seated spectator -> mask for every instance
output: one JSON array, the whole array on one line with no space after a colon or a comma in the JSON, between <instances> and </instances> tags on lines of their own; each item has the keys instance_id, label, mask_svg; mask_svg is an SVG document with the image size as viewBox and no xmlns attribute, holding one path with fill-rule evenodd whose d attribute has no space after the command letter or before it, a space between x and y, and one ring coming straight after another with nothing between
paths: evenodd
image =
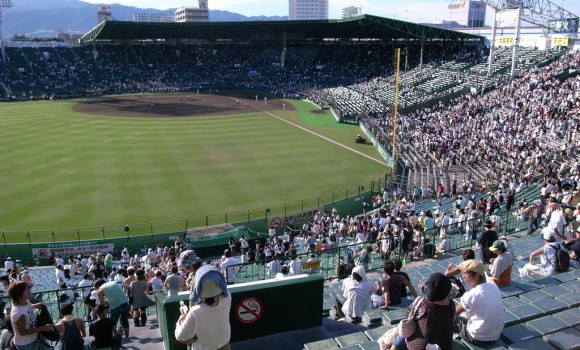
<instances>
[{"instance_id":1,"label":"seated spectator","mask_svg":"<svg viewBox=\"0 0 580 350\"><path fill-rule=\"evenodd\" d=\"M452 349L453 339L453 326L455 309L455 305L449 297L451 289L451 282L447 277L440 273L433 273L429 278L425 286L425 298L419 299L414 318L417 322L416 332L407 339L397 335L391 350L417 349L425 349L429 343L438 345L441 350L448 350ZM408 307L414 308L415 304Z\"/></svg>"},{"instance_id":2,"label":"seated spectator","mask_svg":"<svg viewBox=\"0 0 580 350\"><path fill-rule=\"evenodd\" d=\"M14 332L12 324L10 320L10 316L7 316L4 321L5 323L5 328L0 335L0 349L11 349L11 344L10 346L11 341L14 336Z\"/></svg>"},{"instance_id":3,"label":"seated spectator","mask_svg":"<svg viewBox=\"0 0 580 350\"><path fill-rule=\"evenodd\" d=\"M530 254L529 263L525 264L523 268L519 268L520 277L527 278L537 274L543 276L550 276L556 273L556 257L557 249L565 249L565 247L555 239L549 231L543 233L544 246L535 250ZM535 264L535 260L536 256L540 256L541 264Z\"/></svg>"},{"instance_id":4,"label":"seated spectator","mask_svg":"<svg viewBox=\"0 0 580 350\"><path fill-rule=\"evenodd\" d=\"M379 308L387 309L389 305L397 305L401 304L403 300L401 296L401 290L403 285L407 287L415 298L417 297L417 292L409 281L404 277L400 275L395 275L395 264L391 261L385 261L383 264L383 269L387 276L382 280L382 288L384 300L384 304Z\"/></svg>"},{"instance_id":5,"label":"seated spectator","mask_svg":"<svg viewBox=\"0 0 580 350\"><path fill-rule=\"evenodd\" d=\"M504 326L504 312L501 294L497 286L490 283L486 283L484 265L480 262L473 259L462 262L458 267L462 272L463 279L472 289L466 292L461 298L459 303L456 307L456 315L455 332L465 341L480 346L488 345L494 342L499 338Z\"/></svg>"},{"instance_id":6,"label":"seated spectator","mask_svg":"<svg viewBox=\"0 0 580 350\"><path fill-rule=\"evenodd\" d=\"M575 239L570 248L572 251L570 254L570 267L576 268L576 269L580 268L580 227L578 227L575 233L576 238Z\"/></svg>"},{"instance_id":7,"label":"seated spectator","mask_svg":"<svg viewBox=\"0 0 580 350\"><path fill-rule=\"evenodd\" d=\"M436 246L436 250L438 254L444 253L451 250L451 242L447 237L446 231L442 230L439 236L440 240L440 243Z\"/></svg>"},{"instance_id":8,"label":"seated spectator","mask_svg":"<svg viewBox=\"0 0 580 350\"><path fill-rule=\"evenodd\" d=\"M82 349L84 348L84 338L86 335L86 331L84 322L82 318L72 315L73 309L73 303L74 299L61 298L60 309L62 318L55 326L56 331L59 333L61 340L63 350Z\"/></svg>"},{"instance_id":9,"label":"seated spectator","mask_svg":"<svg viewBox=\"0 0 580 350\"><path fill-rule=\"evenodd\" d=\"M487 281L494 284L498 286L506 286L511 284L511 277L513 262L513 257L511 253L506 250L505 243L501 240L496 240L489 249L492 252L498 256L491 259L490 274L488 277Z\"/></svg>"},{"instance_id":10,"label":"seated spectator","mask_svg":"<svg viewBox=\"0 0 580 350\"><path fill-rule=\"evenodd\" d=\"M283 265L281 268L280 272L279 272L275 275L275 279L283 279L290 276L290 270L288 266L287 265Z\"/></svg>"},{"instance_id":11,"label":"seated spectator","mask_svg":"<svg viewBox=\"0 0 580 350\"><path fill-rule=\"evenodd\" d=\"M343 281L342 289L342 293L336 295L336 305L334 309L336 319L344 317L349 323L361 323L363 312L372 308L371 296L375 290L374 284L366 279L366 272L363 266L356 266L353 270L351 276Z\"/></svg>"},{"instance_id":12,"label":"seated spectator","mask_svg":"<svg viewBox=\"0 0 580 350\"><path fill-rule=\"evenodd\" d=\"M116 326L116 321L108 316L109 310L109 304L99 304L95 310L98 319L94 321L89 325L89 335L94 337L94 341L91 342L95 350L120 348L122 337L117 331Z\"/></svg>"}]
</instances>

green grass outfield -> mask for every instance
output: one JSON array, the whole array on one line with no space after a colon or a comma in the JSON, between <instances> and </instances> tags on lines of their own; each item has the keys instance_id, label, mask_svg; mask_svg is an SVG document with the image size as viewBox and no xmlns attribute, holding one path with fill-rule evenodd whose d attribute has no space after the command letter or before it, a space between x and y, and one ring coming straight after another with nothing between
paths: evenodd
<instances>
[{"instance_id":1,"label":"green grass outfield","mask_svg":"<svg viewBox=\"0 0 580 350\"><path fill-rule=\"evenodd\" d=\"M259 112L236 116L181 118L143 118L87 115L74 112L71 108L76 101L38 101L34 102L0 104L0 232L39 230L57 230L181 220L215 214L260 208L344 190L383 176L388 171L385 166L264 113ZM324 114L312 114L313 105L300 101L286 101L295 105L297 111L273 111L275 115L380 160L372 145L358 145L352 141L359 129L355 126L337 124L328 111Z\"/></svg>"}]
</instances>

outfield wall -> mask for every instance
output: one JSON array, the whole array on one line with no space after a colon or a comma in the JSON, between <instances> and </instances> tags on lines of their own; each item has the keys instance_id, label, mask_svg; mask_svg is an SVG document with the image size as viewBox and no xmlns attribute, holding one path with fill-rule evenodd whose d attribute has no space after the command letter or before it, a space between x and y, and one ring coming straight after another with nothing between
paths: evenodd
<instances>
[{"instance_id":1,"label":"outfield wall","mask_svg":"<svg viewBox=\"0 0 580 350\"><path fill-rule=\"evenodd\" d=\"M41 265L46 265L51 251L64 257L94 254L98 252L108 252L114 249L120 252L126 244L133 255L144 245L151 247L157 244L171 244L176 236L184 237L186 229L179 231L145 234L134 234L132 229L125 233L125 236L107 237L103 233L102 237L92 235L86 238L77 230L78 239L74 241L60 241L53 238L59 234L52 233L44 236L45 242L31 242L16 244L6 243L4 234L0 232L0 255L4 256L6 254L14 260L21 260L23 265L34 265L34 255L38 255ZM294 218L296 228L301 227L304 222L310 222L317 211L322 210L331 211L334 207L343 218L349 215L359 215L362 211L362 204L365 200L370 204L373 195L384 187L385 181L371 182L370 188L359 188L358 193L350 193L346 191L343 198L338 198L337 194L333 194L332 201L325 202L322 198L318 198L318 204L300 211L283 211L279 208L272 208L269 212L263 211L267 215L263 218L232 223L234 227L240 230L239 235L246 234L252 239L265 239L269 225L275 220L281 223L277 229L277 234L282 234L290 217ZM228 245L221 237L216 237L216 245L208 244L206 239L202 247L195 247L198 255L202 257L221 255ZM27 233L28 240L31 234ZM21 239L26 240L26 235Z\"/></svg>"}]
</instances>

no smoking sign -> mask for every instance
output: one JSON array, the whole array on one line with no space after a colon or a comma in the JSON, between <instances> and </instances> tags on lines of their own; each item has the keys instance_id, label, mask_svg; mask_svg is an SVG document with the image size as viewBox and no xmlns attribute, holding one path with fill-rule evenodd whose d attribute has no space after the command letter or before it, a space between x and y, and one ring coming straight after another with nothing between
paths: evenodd
<instances>
[{"instance_id":1,"label":"no smoking sign","mask_svg":"<svg viewBox=\"0 0 580 350\"><path fill-rule=\"evenodd\" d=\"M256 298L250 297L242 300L238 303L235 309L235 313L236 317L240 322L245 323L252 323L260 319L263 314L264 310L263 304L260 300Z\"/></svg>"}]
</instances>

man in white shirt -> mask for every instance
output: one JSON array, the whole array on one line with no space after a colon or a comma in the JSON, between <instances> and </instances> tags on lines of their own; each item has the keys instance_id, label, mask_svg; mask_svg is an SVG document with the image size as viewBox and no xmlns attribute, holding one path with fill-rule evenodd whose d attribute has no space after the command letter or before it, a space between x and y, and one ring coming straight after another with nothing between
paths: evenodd
<instances>
[{"instance_id":1,"label":"man in white shirt","mask_svg":"<svg viewBox=\"0 0 580 350\"><path fill-rule=\"evenodd\" d=\"M64 260L60 254L59 254L56 260L56 264L57 266L59 265L63 266L64 264Z\"/></svg>"},{"instance_id":2,"label":"man in white shirt","mask_svg":"<svg viewBox=\"0 0 580 350\"><path fill-rule=\"evenodd\" d=\"M491 344L498 340L504 327L504 312L500 290L496 285L486 282L485 271L482 263L476 260L466 260L457 266L461 270L463 278L466 284L473 288L465 293L461 298L459 303L456 307L456 314L458 315L454 331L465 341L479 346L483 346ZM468 315L469 318L464 317Z\"/></svg>"},{"instance_id":3,"label":"man in white shirt","mask_svg":"<svg viewBox=\"0 0 580 350\"><path fill-rule=\"evenodd\" d=\"M229 249L225 250L224 255L225 259L221 262L220 267L222 274L223 274L228 285L236 283L235 282L235 270L233 266L231 265L235 265L239 263L236 259L232 258L231 253L232 252Z\"/></svg>"},{"instance_id":4,"label":"man in white shirt","mask_svg":"<svg viewBox=\"0 0 580 350\"><path fill-rule=\"evenodd\" d=\"M57 285L63 288L66 288L66 281L64 272L63 267L62 265L57 265L57 267L55 273Z\"/></svg>"},{"instance_id":5,"label":"man in white shirt","mask_svg":"<svg viewBox=\"0 0 580 350\"><path fill-rule=\"evenodd\" d=\"M14 262L13 262L11 257L8 257L4 264L5 271L9 271L8 270L13 268L14 266Z\"/></svg>"},{"instance_id":6,"label":"man in white shirt","mask_svg":"<svg viewBox=\"0 0 580 350\"><path fill-rule=\"evenodd\" d=\"M157 263L157 257L155 253L152 248L149 248L148 251L147 256L147 260L148 264L152 267L155 267Z\"/></svg>"}]
</instances>

